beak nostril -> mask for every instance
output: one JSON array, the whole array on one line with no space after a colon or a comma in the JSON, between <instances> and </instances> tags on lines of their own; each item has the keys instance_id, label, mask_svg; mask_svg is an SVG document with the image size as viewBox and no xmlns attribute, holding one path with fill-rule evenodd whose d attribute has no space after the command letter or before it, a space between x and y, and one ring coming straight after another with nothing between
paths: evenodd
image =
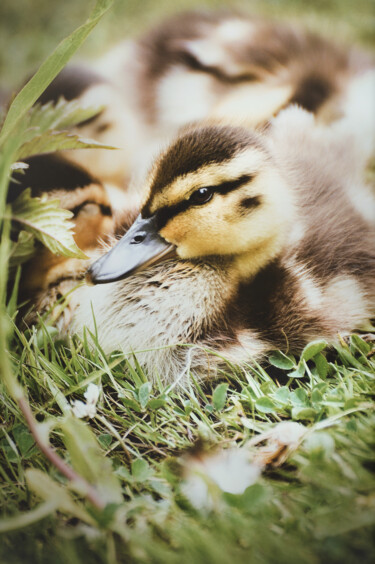
<instances>
[{"instance_id":1,"label":"beak nostril","mask_svg":"<svg viewBox=\"0 0 375 564\"><path fill-rule=\"evenodd\" d=\"M146 233L142 232L144 233L139 233L133 237L133 238L130 242L130 244L137 244L141 243L145 240L146 236Z\"/></svg>"}]
</instances>

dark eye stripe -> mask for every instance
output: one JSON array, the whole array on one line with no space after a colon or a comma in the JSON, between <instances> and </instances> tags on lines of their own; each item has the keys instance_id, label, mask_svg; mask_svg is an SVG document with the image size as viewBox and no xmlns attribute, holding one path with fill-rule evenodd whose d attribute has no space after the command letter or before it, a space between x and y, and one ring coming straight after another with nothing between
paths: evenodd
<instances>
[{"instance_id":1,"label":"dark eye stripe","mask_svg":"<svg viewBox=\"0 0 375 564\"><path fill-rule=\"evenodd\" d=\"M97 204L100 209L102 215L111 216L112 216L112 212L111 207L103 204L100 204L92 200L87 200L69 210L76 216L86 205L91 204Z\"/></svg>"},{"instance_id":2,"label":"dark eye stripe","mask_svg":"<svg viewBox=\"0 0 375 564\"><path fill-rule=\"evenodd\" d=\"M242 176L235 180L224 182L219 185L214 187L215 192L218 192L222 194L226 194L230 192L235 190L245 184L251 181L253 177L252 175L242 175Z\"/></svg>"},{"instance_id":3,"label":"dark eye stripe","mask_svg":"<svg viewBox=\"0 0 375 564\"><path fill-rule=\"evenodd\" d=\"M157 225L159 230L165 226L170 219L183 212L195 205L189 200L185 200L173 205L164 207L156 211ZM235 180L227 181L215 186L209 187L213 189L214 193L219 193L224 195L239 188L246 183L252 180L253 176L251 175L243 175Z\"/></svg>"}]
</instances>

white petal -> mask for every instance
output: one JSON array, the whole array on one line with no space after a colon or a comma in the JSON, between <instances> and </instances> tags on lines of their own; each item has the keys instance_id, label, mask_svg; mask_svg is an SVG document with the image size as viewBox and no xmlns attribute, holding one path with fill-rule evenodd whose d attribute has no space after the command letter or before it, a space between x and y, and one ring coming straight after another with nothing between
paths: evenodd
<instances>
[{"instance_id":1,"label":"white petal","mask_svg":"<svg viewBox=\"0 0 375 564\"><path fill-rule=\"evenodd\" d=\"M96 404L99 398L100 390L99 386L96 385L92 383L90 383L85 393L84 392L84 396L89 404L97 405Z\"/></svg>"},{"instance_id":2,"label":"white petal","mask_svg":"<svg viewBox=\"0 0 375 564\"><path fill-rule=\"evenodd\" d=\"M96 413L96 406L93 404L89 403L86 405L86 409L87 415L90 419L91 418L95 417Z\"/></svg>"},{"instance_id":3,"label":"white petal","mask_svg":"<svg viewBox=\"0 0 375 564\"><path fill-rule=\"evenodd\" d=\"M246 488L253 484L259 477L261 470L258 465L249 463L248 454L244 449L238 449L234 448L225 450L214 456L206 459L204 465L206 473L220 488L223 491L234 494L242 494Z\"/></svg>"},{"instance_id":4,"label":"white petal","mask_svg":"<svg viewBox=\"0 0 375 564\"><path fill-rule=\"evenodd\" d=\"M296 422L290 421L279 422L271 431L270 434L270 439L274 440L283 445L289 446L296 445L302 437L306 432L306 428L301 424Z\"/></svg>"},{"instance_id":5,"label":"white petal","mask_svg":"<svg viewBox=\"0 0 375 564\"><path fill-rule=\"evenodd\" d=\"M72 402L72 410L74 415L78 418L83 418L87 416L88 415L87 410L87 405L81 401L80 400L76 400Z\"/></svg>"}]
</instances>

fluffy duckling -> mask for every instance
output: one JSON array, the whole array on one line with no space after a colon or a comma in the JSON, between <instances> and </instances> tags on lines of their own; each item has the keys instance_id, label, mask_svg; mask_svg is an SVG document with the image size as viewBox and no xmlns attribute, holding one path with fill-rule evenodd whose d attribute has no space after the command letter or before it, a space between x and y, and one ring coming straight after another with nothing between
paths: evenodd
<instances>
[{"instance_id":1,"label":"fluffy duckling","mask_svg":"<svg viewBox=\"0 0 375 564\"><path fill-rule=\"evenodd\" d=\"M127 352L139 351L138 359L150 373L172 381L187 374L190 369L205 377L214 374L226 359L240 364L259 358L271 349L298 352L310 340L319 337L335 340L338 333L351 332L375 313L375 260L374 201L361 180L362 171L350 133L339 137L334 130L317 126L312 115L295 107L283 112L262 133L214 122L186 129L156 161L148 177L145 200L138 219L113 249L90 266L88 277L96 286L79 288L72 296L73 320L69 330L82 332L85 326L94 329L93 312L101 346L107 351L119 348Z\"/></svg>"},{"instance_id":2,"label":"fluffy duckling","mask_svg":"<svg viewBox=\"0 0 375 564\"><path fill-rule=\"evenodd\" d=\"M121 148L117 151L86 150L70 152L69 158L82 165L103 182L118 185L136 200L140 182L161 147L178 133L179 128L195 121L215 116L247 123L252 126L265 122L287 105L295 103L316 114L324 121L329 121L347 112L346 97L351 84L372 66L366 55L341 47L316 35L286 24L227 12L208 12L191 12L177 15L152 28L135 41L126 41L98 60L86 65L69 67L60 74L44 94L40 101L57 100L61 95L67 99L76 99L84 106L104 107L102 112L94 119L79 126L80 135ZM357 95L363 100L362 89Z\"/></svg>"},{"instance_id":3,"label":"fluffy duckling","mask_svg":"<svg viewBox=\"0 0 375 564\"><path fill-rule=\"evenodd\" d=\"M117 84L124 93L129 93L129 75L132 79L134 109L142 115L151 130L157 126L159 132L173 133L182 125L211 116L240 116L255 125L267 120L288 105L294 103L329 120L335 118L343 111L341 106L346 89L351 81L373 66L369 57L362 53L339 46L314 34L287 24L227 11L195 11L176 15L145 33L135 44L117 48L97 63L97 69Z\"/></svg>"},{"instance_id":4,"label":"fluffy duckling","mask_svg":"<svg viewBox=\"0 0 375 564\"><path fill-rule=\"evenodd\" d=\"M114 219L109 198L103 186L92 176L82 168L55 154L48 154L31 157L27 160L28 168L11 183L8 200L15 199L25 188L31 188L32 196L60 200L61 207L70 210L73 216L75 243L89 256L94 256L100 242L105 240L114 228ZM23 265L20 289L21 300L31 301L35 306L25 318L26 323L31 323L37 320L37 313L42 314L51 309L58 299L83 279L87 268L87 261L55 255L46 248L37 242L38 247L36 256ZM67 323L69 317L67 309L65 313Z\"/></svg>"},{"instance_id":5,"label":"fluffy duckling","mask_svg":"<svg viewBox=\"0 0 375 564\"><path fill-rule=\"evenodd\" d=\"M81 137L94 139L103 144L116 147L116 151L91 149L64 151L64 157L89 171L94 176L107 186L119 188L125 190L129 183L130 177L133 172L134 151L141 146L136 142L139 117L134 115L125 95L104 75L91 68L89 64L83 64L77 65L71 65L64 68L43 93L37 102L43 104L50 102L56 104L60 98L70 101L76 100L81 108L91 107L98 109L98 114L92 118L79 124L75 129Z\"/></svg>"}]
</instances>

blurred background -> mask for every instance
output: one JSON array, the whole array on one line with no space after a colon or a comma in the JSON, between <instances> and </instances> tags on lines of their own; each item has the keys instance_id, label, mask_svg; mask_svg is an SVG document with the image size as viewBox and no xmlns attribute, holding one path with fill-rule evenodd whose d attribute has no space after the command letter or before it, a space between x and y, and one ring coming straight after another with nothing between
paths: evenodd
<instances>
[{"instance_id":1,"label":"blurred background","mask_svg":"<svg viewBox=\"0 0 375 564\"><path fill-rule=\"evenodd\" d=\"M101 54L122 39L135 36L166 16L179 11L195 8L229 8L291 21L299 22L305 27L345 43L360 45L375 52L375 0L185 0L117 0L112 8L95 29L79 52L78 57L90 58ZM5 89L17 87L32 73L60 41L84 21L95 1L91 0L0 0L0 86Z\"/></svg>"}]
</instances>

